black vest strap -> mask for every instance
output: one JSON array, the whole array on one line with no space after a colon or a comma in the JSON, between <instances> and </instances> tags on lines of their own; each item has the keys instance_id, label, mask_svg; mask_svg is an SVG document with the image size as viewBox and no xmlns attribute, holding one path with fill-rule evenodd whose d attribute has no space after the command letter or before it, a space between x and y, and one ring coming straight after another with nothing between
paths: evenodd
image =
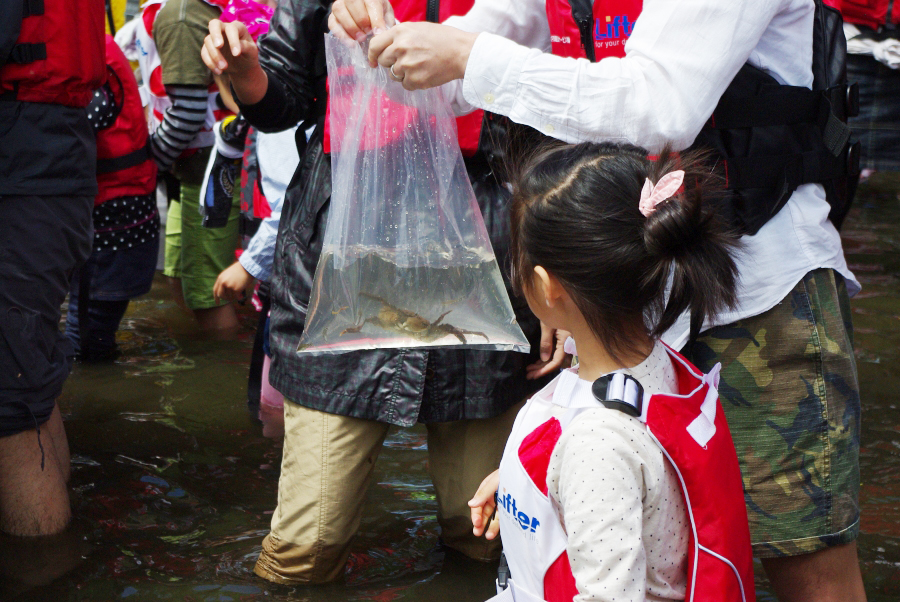
<instances>
[{"instance_id":1,"label":"black vest strap","mask_svg":"<svg viewBox=\"0 0 900 602\"><path fill-rule=\"evenodd\" d=\"M7 62L21 64L28 64L40 60L46 60L47 56L46 45L42 43L25 43L14 45L11 50Z\"/></svg>"},{"instance_id":2,"label":"black vest strap","mask_svg":"<svg viewBox=\"0 0 900 602\"><path fill-rule=\"evenodd\" d=\"M43 15L45 11L44 6L44 0L23 0L23 18L28 18L26 17Z\"/></svg>"},{"instance_id":3,"label":"black vest strap","mask_svg":"<svg viewBox=\"0 0 900 602\"><path fill-rule=\"evenodd\" d=\"M149 146L150 143L148 138L147 144L134 151L122 156L118 157L97 160L97 174L104 174L119 171L136 166L151 158Z\"/></svg>"}]
</instances>

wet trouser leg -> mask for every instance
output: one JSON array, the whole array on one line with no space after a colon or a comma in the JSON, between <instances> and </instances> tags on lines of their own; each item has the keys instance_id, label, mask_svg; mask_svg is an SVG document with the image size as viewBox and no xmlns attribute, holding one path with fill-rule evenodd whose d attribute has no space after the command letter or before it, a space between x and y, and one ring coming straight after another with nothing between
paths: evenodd
<instances>
[{"instance_id":1,"label":"wet trouser leg","mask_svg":"<svg viewBox=\"0 0 900 602\"><path fill-rule=\"evenodd\" d=\"M325 413L285 401L285 439L277 507L273 516L270 533L263 541L262 552L255 568L256 575L280 583L323 583L339 577L347 560L352 539L359 527L366 492L371 482L375 463L389 428L387 424ZM499 557L500 541L489 542L473 535L468 502L485 476L498 467L505 443L521 403L496 418L428 424L429 468L437 492L438 516L443 542L473 559L487 561Z\"/></svg>"},{"instance_id":2,"label":"wet trouser leg","mask_svg":"<svg viewBox=\"0 0 900 602\"><path fill-rule=\"evenodd\" d=\"M72 344L75 354L87 360L113 358L117 347L115 336L129 304L129 300L112 301L88 299L87 324L81 326L79 318L80 298L74 290L70 294L66 323L66 335ZM82 331L87 338L86 342L81 340Z\"/></svg>"},{"instance_id":3,"label":"wet trouser leg","mask_svg":"<svg viewBox=\"0 0 900 602\"><path fill-rule=\"evenodd\" d=\"M286 400L284 405L285 433L283 457L278 489L278 504L272 518L271 531L264 539L261 554L255 568L256 575L278 583L321 583L338 579L349 555L350 544L359 527L366 492L371 482L374 466L389 428L388 424L331 414L307 408Z\"/></svg>"},{"instance_id":4,"label":"wet trouser leg","mask_svg":"<svg viewBox=\"0 0 900 602\"><path fill-rule=\"evenodd\" d=\"M62 530L69 518L68 497L65 484L69 470L68 450L64 430L56 402L68 373L67 353L69 345L59 331L60 307L65 298L73 272L89 256L92 236L91 217L93 197L22 197L0 196L0 530L19 535L44 535Z\"/></svg>"},{"instance_id":5,"label":"wet trouser leg","mask_svg":"<svg viewBox=\"0 0 900 602\"><path fill-rule=\"evenodd\" d=\"M487 419L469 420L428 424L429 471L435 487L438 504L438 521L441 527L441 539L448 546L476 560L485 561L495 560L499 557L502 545L498 538L491 541L473 535L470 509L467 504L485 477L498 468L503 451L514 421L524 401L515 405L499 416Z\"/></svg>"}]
</instances>

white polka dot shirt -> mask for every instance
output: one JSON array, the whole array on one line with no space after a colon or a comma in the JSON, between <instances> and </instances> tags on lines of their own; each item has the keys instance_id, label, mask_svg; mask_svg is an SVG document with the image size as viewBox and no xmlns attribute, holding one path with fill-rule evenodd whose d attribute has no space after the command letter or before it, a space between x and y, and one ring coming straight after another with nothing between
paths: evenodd
<instances>
[{"instance_id":1,"label":"white polka dot shirt","mask_svg":"<svg viewBox=\"0 0 900 602\"><path fill-rule=\"evenodd\" d=\"M559 508L568 539L567 551L579 593L574 602L600 601L683 600L685 593L689 526L677 476L641 422L617 410L599 409L585 410L565 431L555 447L549 466L547 480L549 494ZM677 392L674 368L663 346L658 342L651 355L637 367L623 371L635 377L647 392Z\"/></svg>"}]
</instances>

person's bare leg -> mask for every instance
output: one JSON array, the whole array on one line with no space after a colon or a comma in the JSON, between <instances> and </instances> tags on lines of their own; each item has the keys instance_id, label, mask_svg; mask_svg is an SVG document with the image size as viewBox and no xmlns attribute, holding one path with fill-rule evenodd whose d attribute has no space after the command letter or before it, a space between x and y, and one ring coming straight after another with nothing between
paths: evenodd
<instances>
[{"instance_id":1,"label":"person's bare leg","mask_svg":"<svg viewBox=\"0 0 900 602\"><path fill-rule=\"evenodd\" d=\"M181 278L174 278L166 276L166 280L175 301L183 309L193 314L200 329L208 331L226 331L238 329L239 324L237 313L232 303L211 308L191 310L186 304L183 293L182 282Z\"/></svg>"},{"instance_id":2,"label":"person's bare leg","mask_svg":"<svg viewBox=\"0 0 900 602\"><path fill-rule=\"evenodd\" d=\"M40 443L37 430L33 429L0 439L0 530L11 535L24 536L50 535L63 531L71 517L66 480L68 473L68 448L63 427L60 419L58 426L40 427ZM41 467L42 457L41 444L43 448L44 466ZM54 414L59 420L59 411L55 408ZM61 468L65 458L66 469Z\"/></svg>"},{"instance_id":3,"label":"person's bare leg","mask_svg":"<svg viewBox=\"0 0 900 602\"><path fill-rule=\"evenodd\" d=\"M181 279L167 276L165 278L174 300L178 306L188 312L192 313L185 303L183 293Z\"/></svg>"},{"instance_id":4,"label":"person's bare leg","mask_svg":"<svg viewBox=\"0 0 900 602\"><path fill-rule=\"evenodd\" d=\"M41 435L43 439L45 429L51 436L55 444L57 465L64 477L64 481L68 483L71 472L71 465L70 452L66 434L64 428L60 410L58 405L56 405L47 423L41 427Z\"/></svg>"},{"instance_id":5,"label":"person's bare leg","mask_svg":"<svg viewBox=\"0 0 900 602\"><path fill-rule=\"evenodd\" d=\"M37 587L41 587L64 575L84 562L91 552L91 546L84 535L70 525L59 534L39 537L16 537L0 533L0 600L28 598L24 594Z\"/></svg>"},{"instance_id":6,"label":"person's bare leg","mask_svg":"<svg viewBox=\"0 0 900 602\"><path fill-rule=\"evenodd\" d=\"M200 330L213 331L226 331L238 329L239 323L237 313L232 302L224 305L211 308L193 310Z\"/></svg>"},{"instance_id":7,"label":"person's bare leg","mask_svg":"<svg viewBox=\"0 0 900 602\"><path fill-rule=\"evenodd\" d=\"M813 553L790 557L762 559L763 566L777 597L780 602L864 602L866 597L859 565L856 542L828 548Z\"/></svg>"}]
</instances>

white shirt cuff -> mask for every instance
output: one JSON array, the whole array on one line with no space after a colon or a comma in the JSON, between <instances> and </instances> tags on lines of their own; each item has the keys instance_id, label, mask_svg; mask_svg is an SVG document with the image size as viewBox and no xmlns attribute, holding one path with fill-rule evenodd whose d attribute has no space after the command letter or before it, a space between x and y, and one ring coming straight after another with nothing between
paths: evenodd
<instances>
[{"instance_id":1,"label":"white shirt cuff","mask_svg":"<svg viewBox=\"0 0 900 602\"><path fill-rule=\"evenodd\" d=\"M262 266L253 259L251 258L251 254L246 251L238 257L239 262L249 274L258 280L265 281L269 280L271 274Z\"/></svg>"}]
</instances>

